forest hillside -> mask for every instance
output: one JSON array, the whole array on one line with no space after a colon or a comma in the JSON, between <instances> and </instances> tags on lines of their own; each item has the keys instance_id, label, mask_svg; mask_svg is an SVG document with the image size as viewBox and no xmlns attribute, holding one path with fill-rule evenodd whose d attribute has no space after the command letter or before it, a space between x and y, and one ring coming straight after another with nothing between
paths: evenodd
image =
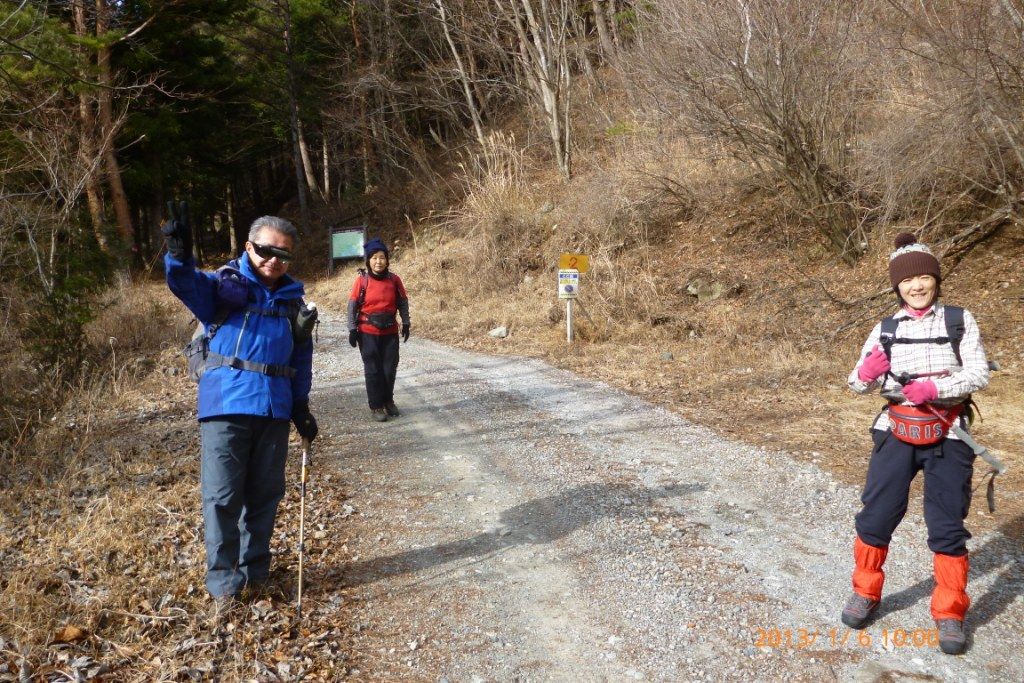
<instances>
[{"instance_id":1,"label":"forest hillside","mask_svg":"<svg viewBox=\"0 0 1024 683\"><path fill-rule=\"evenodd\" d=\"M846 377L872 324L894 309L885 263L896 232L911 230L942 258L944 299L976 314L989 357L1002 366L983 395L977 435L1012 466L997 488L1002 508L994 519L979 507L976 528L984 531L1013 518L1020 534L1024 397L1024 1L982 0L919 3L906 0L747 0L735 3L532 0L357 0L342 6L320 0L156 0L134 3L68 1L40 3L0 2L0 375L5 391L0 414L0 541L0 663L11 652L31 653L32 667L52 660L47 643L81 640L59 630L72 623L137 643L178 627L140 614L159 614L158 596L188 590L169 576L146 575L148 613L131 590L147 541L87 522L110 512L110 481L126 479L116 498L123 510L142 510L155 489L173 499L192 492L171 467L195 448L192 396L178 352L191 331L190 317L163 286L161 225L170 199L190 202L199 261L211 269L239 251L254 217L275 213L293 221L302 235L296 272L326 317L343 316L355 266L326 267L330 228L360 224L392 246L393 266L409 287L415 336L486 353L532 356L615 386L732 437L794 454L854 484L864 475L870 421L879 406L846 390ZM556 297L557 260L562 253L587 254L571 345L565 340L565 304ZM98 575L119 575L94 601L70 602L63 588L83 580L84 565ZM181 560L169 537L167 573ZM26 544L45 540L26 565ZM160 671L135 658L134 671ZM160 462L157 475L137 465Z\"/></svg>"}]
</instances>

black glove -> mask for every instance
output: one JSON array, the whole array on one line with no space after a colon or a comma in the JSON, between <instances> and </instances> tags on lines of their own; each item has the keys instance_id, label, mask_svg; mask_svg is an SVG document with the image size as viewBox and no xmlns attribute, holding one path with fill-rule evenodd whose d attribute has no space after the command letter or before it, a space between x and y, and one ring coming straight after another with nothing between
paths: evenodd
<instances>
[{"instance_id":1,"label":"black glove","mask_svg":"<svg viewBox=\"0 0 1024 683\"><path fill-rule=\"evenodd\" d=\"M410 335L410 323L403 323L401 330L401 334L403 342L407 342Z\"/></svg>"},{"instance_id":2,"label":"black glove","mask_svg":"<svg viewBox=\"0 0 1024 683\"><path fill-rule=\"evenodd\" d=\"M189 223L188 208L187 202L183 201L176 205L174 201L168 201L170 219L161 226L161 232L165 236L168 252L176 259L182 262L191 257L193 244L191 227Z\"/></svg>"},{"instance_id":3,"label":"black glove","mask_svg":"<svg viewBox=\"0 0 1024 683\"><path fill-rule=\"evenodd\" d=\"M293 406L292 413L292 419L297 431L302 438L312 441L318 434L318 427L316 421L309 410L308 400L306 401L296 401Z\"/></svg>"},{"instance_id":4,"label":"black glove","mask_svg":"<svg viewBox=\"0 0 1024 683\"><path fill-rule=\"evenodd\" d=\"M359 333L357 329L349 330L349 343L353 348L357 347L359 338Z\"/></svg>"}]
</instances>

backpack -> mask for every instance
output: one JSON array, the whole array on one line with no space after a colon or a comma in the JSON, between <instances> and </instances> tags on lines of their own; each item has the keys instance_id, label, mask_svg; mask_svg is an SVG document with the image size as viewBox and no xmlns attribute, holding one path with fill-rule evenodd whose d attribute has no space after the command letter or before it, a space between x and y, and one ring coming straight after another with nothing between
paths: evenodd
<instances>
[{"instance_id":1,"label":"backpack","mask_svg":"<svg viewBox=\"0 0 1024 683\"><path fill-rule=\"evenodd\" d=\"M960 345L965 332L964 309L956 306L944 305L944 317L946 329L946 336L942 337L914 339L902 338L897 338L896 333L899 322L893 315L882 320L879 342L887 358L891 362L893 344L915 344L919 343L950 344L958 363L962 366L963 362L960 352ZM908 381L917 378L911 375L907 375Z\"/></svg>"},{"instance_id":2,"label":"backpack","mask_svg":"<svg viewBox=\"0 0 1024 683\"><path fill-rule=\"evenodd\" d=\"M218 310L213 321L208 328L199 321L189 342L183 349L182 353L186 358L188 370L188 378L198 383L206 369L206 365L209 354L209 343L219 328L231 313L227 310Z\"/></svg>"},{"instance_id":3,"label":"backpack","mask_svg":"<svg viewBox=\"0 0 1024 683\"><path fill-rule=\"evenodd\" d=\"M198 383L206 370L224 366L257 372L271 376L282 376L290 378L295 375L295 369L289 366L269 364L245 360L233 356L229 357L210 351L210 342L227 318L237 310L219 309L208 327L199 322L190 341L182 350L187 361L189 378ZM293 340L297 344L311 340L314 328L318 323L318 315L316 306L312 304L308 306L300 299L289 301L283 310L277 311L250 306L241 309L247 316L253 314L287 318L292 331Z\"/></svg>"},{"instance_id":4,"label":"backpack","mask_svg":"<svg viewBox=\"0 0 1024 683\"><path fill-rule=\"evenodd\" d=\"M917 344L921 343L944 344L949 344L959 364L963 365L960 349L960 345L965 332L964 315L964 309L958 306L944 305L944 318L946 329L946 336L931 338L910 339L895 337L899 322L892 315L882 320L879 342L890 363L892 356L891 352L893 344ZM973 423L977 410L977 405L972 396L968 395L964 402L968 424ZM924 376L914 373L908 373L904 372L896 375L890 371L890 375L901 385L905 385L909 382ZM990 369L998 368L989 362Z\"/></svg>"}]
</instances>

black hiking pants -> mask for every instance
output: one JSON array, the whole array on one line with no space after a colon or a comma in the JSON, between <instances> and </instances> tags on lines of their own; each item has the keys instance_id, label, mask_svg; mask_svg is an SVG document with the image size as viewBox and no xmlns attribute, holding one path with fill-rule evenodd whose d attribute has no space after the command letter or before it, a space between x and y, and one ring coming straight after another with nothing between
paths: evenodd
<instances>
[{"instance_id":1,"label":"black hiking pants","mask_svg":"<svg viewBox=\"0 0 1024 683\"><path fill-rule=\"evenodd\" d=\"M359 347L364 366L364 372L369 408L374 409L384 408L386 404L393 402L393 394L399 360L399 334L377 335L362 333L359 336Z\"/></svg>"},{"instance_id":2,"label":"black hiking pants","mask_svg":"<svg viewBox=\"0 0 1024 683\"><path fill-rule=\"evenodd\" d=\"M966 553L966 542L972 536L964 527L971 500L971 485L975 455L971 449L961 441L947 438L932 446L915 446L900 440L888 430L872 430L874 445L862 498L863 508L856 518L856 532L864 543L879 547L888 546L893 533L907 511L910 486L919 471L924 473L923 507L928 533L928 546L934 552L958 557Z\"/></svg>"}]
</instances>

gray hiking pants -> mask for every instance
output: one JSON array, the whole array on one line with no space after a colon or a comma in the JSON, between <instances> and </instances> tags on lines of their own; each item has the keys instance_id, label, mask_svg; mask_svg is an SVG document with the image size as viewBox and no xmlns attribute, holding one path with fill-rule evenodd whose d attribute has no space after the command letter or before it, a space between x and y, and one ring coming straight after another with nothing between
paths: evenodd
<instances>
[{"instance_id":1,"label":"gray hiking pants","mask_svg":"<svg viewBox=\"0 0 1024 683\"><path fill-rule=\"evenodd\" d=\"M213 597L236 595L248 584L260 583L268 578L271 558L270 545L277 508L285 493L285 467L289 426L289 421L246 415L232 415L204 420L200 424L202 446L201 487L207 561L206 587Z\"/></svg>"}]
</instances>

